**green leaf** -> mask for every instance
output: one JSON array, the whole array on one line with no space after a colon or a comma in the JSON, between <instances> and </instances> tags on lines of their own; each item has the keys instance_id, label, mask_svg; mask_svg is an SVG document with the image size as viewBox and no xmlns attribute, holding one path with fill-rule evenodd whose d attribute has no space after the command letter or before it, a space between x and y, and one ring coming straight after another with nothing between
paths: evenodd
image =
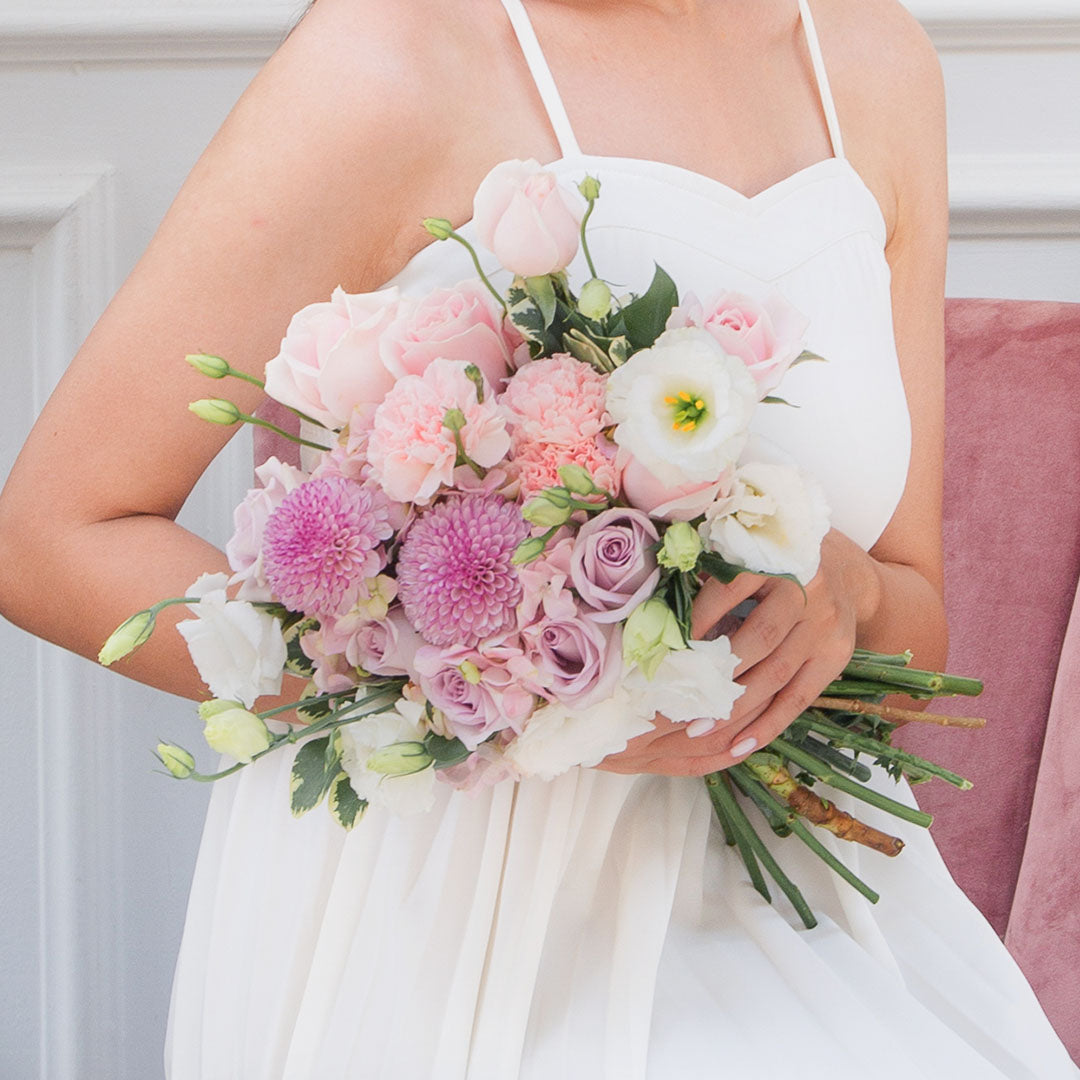
<instances>
[{"instance_id":1,"label":"green leaf","mask_svg":"<svg viewBox=\"0 0 1080 1080\"><path fill-rule=\"evenodd\" d=\"M800 406L790 402L783 398L776 395L767 395L761 399L761 403L768 404L781 404L793 408L800 408Z\"/></svg>"},{"instance_id":2,"label":"green leaf","mask_svg":"<svg viewBox=\"0 0 1080 1080\"><path fill-rule=\"evenodd\" d=\"M543 328L546 329L551 326L554 320L556 311L556 296L554 284L551 277L546 275L525 279L526 288L529 296L538 308L543 320Z\"/></svg>"},{"instance_id":3,"label":"green leaf","mask_svg":"<svg viewBox=\"0 0 1080 1080\"><path fill-rule=\"evenodd\" d=\"M340 757L331 743L330 735L305 742L300 748L293 763L291 783L291 806L294 816L301 816L311 810L322 801L340 770Z\"/></svg>"},{"instance_id":4,"label":"green leaf","mask_svg":"<svg viewBox=\"0 0 1080 1080\"><path fill-rule=\"evenodd\" d=\"M543 341L546 327L543 314L540 308L529 295L524 283L524 279L517 278L507 292L508 312L511 321L529 343L538 343Z\"/></svg>"},{"instance_id":5,"label":"green leaf","mask_svg":"<svg viewBox=\"0 0 1080 1080\"><path fill-rule=\"evenodd\" d=\"M628 339L624 336L619 336L611 340L608 350L608 354L611 360L616 367L620 366L626 362L632 351L632 347Z\"/></svg>"},{"instance_id":6,"label":"green leaf","mask_svg":"<svg viewBox=\"0 0 1080 1080\"><path fill-rule=\"evenodd\" d=\"M635 349L649 348L665 329L668 318L678 302L678 295L674 280L657 264L652 282L646 292L622 309L622 318L628 340Z\"/></svg>"},{"instance_id":7,"label":"green leaf","mask_svg":"<svg viewBox=\"0 0 1080 1080\"><path fill-rule=\"evenodd\" d=\"M332 782L329 792L328 806L333 816L344 829L350 830L363 815L368 805L367 801L359 798L352 786L347 774L341 770Z\"/></svg>"},{"instance_id":8,"label":"green leaf","mask_svg":"<svg viewBox=\"0 0 1080 1080\"><path fill-rule=\"evenodd\" d=\"M698 561L698 569L725 584L732 582L740 574L745 572L761 574L761 576L772 577L788 580L799 586L805 597L805 589L794 575L789 573L769 573L761 571L754 571L748 568L726 562L722 557L713 552L703 552Z\"/></svg>"},{"instance_id":9,"label":"green leaf","mask_svg":"<svg viewBox=\"0 0 1080 1080\"><path fill-rule=\"evenodd\" d=\"M563 335L563 348L576 359L591 366L601 373L606 373L610 367L606 352L579 330L574 329Z\"/></svg>"},{"instance_id":10,"label":"green leaf","mask_svg":"<svg viewBox=\"0 0 1080 1080\"><path fill-rule=\"evenodd\" d=\"M790 366L792 367L803 362L812 361L827 362L826 358L808 350L803 350L803 352L793 360Z\"/></svg>"},{"instance_id":11,"label":"green leaf","mask_svg":"<svg viewBox=\"0 0 1080 1080\"><path fill-rule=\"evenodd\" d=\"M434 759L434 765L436 769L446 768L459 764L468 758L470 751L457 739L448 739L430 732L425 738L424 742L428 752Z\"/></svg>"},{"instance_id":12,"label":"green leaf","mask_svg":"<svg viewBox=\"0 0 1080 1080\"><path fill-rule=\"evenodd\" d=\"M293 674L310 679L314 673L314 664L303 651L300 644L300 638L308 631L318 629L319 624L317 620L309 618L303 618L284 628L283 636L287 647L286 670Z\"/></svg>"}]
</instances>

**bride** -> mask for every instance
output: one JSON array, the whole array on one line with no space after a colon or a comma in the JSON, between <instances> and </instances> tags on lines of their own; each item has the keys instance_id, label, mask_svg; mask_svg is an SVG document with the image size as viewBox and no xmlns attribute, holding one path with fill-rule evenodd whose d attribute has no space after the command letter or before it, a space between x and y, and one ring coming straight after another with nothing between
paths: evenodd
<instances>
[{"instance_id":1,"label":"bride","mask_svg":"<svg viewBox=\"0 0 1080 1080\"><path fill-rule=\"evenodd\" d=\"M694 609L694 631L702 635L745 599L758 604L731 639L745 690L729 723L695 741L664 721L594 769L498 786L474 798L445 790L435 810L414 820L369 815L348 837L323 814L293 821L285 810L289 761L269 759L214 788L174 985L166 1063L171 1080L570 1077L946 1077L1053 1080L1079 1076L994 932L952 883L929 837L909 829L898 861L861 856L883 899L872 907L811 861L792 868L821 921L812 932L752 892L740 862L714 833L700 775L729 766L783 731L861 646L891 652L911 648L920 667L942 668L946 651L940 530L946 193L942 78L931 45L896 0L686 0L474 0L448 8L423 0L320 0L244 95L197 165L138 265L85 343L36 425L0 499L0 605L12 621L89 657L129 613L184 590L201 573L228 569L222 554L172 520L229 431L195 421L185 408L205 387L178 359L204 345L255 375L275 352L291 313L341 285L360 293L392 281L417 292L466 277L470 268L448 244L425 249L424 215L443 213L468 234L471 194L494 162L534 157L568 179L592 171L605 183L593 240L597 262L640 279L655 260L700 296L725 284L753 293L775 283L812 319L810 335L830 362L784 385L801 410L771 410L755 434L817 475L834 509L818 575L806 590L744 574L730 586L706 585ZM205 695L179 634L161 633L119 666L129 676L194 699ZM126 419L77 442L57 438L123 398ZM32 555L14 539L31 527L39 540ZM249 413L261 403L251 388L235 399Z\"/></svg>"}]
</instances>

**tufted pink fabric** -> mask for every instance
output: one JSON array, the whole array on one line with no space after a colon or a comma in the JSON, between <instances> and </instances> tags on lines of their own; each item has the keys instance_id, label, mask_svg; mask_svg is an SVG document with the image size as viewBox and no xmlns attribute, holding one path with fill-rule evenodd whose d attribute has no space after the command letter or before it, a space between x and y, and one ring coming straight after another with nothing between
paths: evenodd
<instances>
[{"instance_id":1,"label":"tufted pink fabric","mask_svg":"<svg viewBox=\"0 0 1080 1080\"><path fill-rule=\"evenodd\" d=\"M1080 600L1080 408L1080 304L964 299L947 304L947 404L945 502L946 590L951 636L949 670L983 676L987 687L981 700L944 702L939 711L985 715L990 723L981 733L907 726L899 742L955 768L975 782L966 794L936 783L916 789L921 806L938 815L932 833L955 879L1006 940L1071 1054L1080 1061L1080 869L1076 838L1080 833Z\"/></svg>"}]
</instances>

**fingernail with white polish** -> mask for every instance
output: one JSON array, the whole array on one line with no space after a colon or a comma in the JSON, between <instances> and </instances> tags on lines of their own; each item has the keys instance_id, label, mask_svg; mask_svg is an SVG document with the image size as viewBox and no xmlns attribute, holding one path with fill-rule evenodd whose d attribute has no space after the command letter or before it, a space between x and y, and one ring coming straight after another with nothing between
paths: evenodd
<instances>
[{"instance_id":1,"label":"fingernail with white polish","mask_svg":"<svg viewBox=\"0 0 1080 1080\"><path fill-rule=\"evenodd\" d=\"M709 733L715 728L716 724L715 719L707 718L698 718L693 720L687 725L686 732L689 738L697 738Z\"/></svg>"},{"instance_id":2,"label":"fingernail with white polish","mask_svg":"<svg viewBox=\"0 0 1080 1080\"><path fill-rule=\"evenodd\" d=\"M747 738L731 747L729 751L732 756L737 758L744 756L752 751L757 745L757 740L753 738Z\"/></svg>"}]
</instances>

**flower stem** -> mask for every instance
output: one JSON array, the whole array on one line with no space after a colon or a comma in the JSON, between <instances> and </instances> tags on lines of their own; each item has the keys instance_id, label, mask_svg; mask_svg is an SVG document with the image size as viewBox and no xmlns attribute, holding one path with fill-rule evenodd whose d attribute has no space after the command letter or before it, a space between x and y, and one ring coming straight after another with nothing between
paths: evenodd
<instances>
[{"instance_id":1,"label":"flower stem","mask_svg":"<svg viewBox=\"0 0 1080 1080\"><path fill-rule=\"evenodd\" d=\"M503 311L504 317L508 317L509 313L505 300L492 283L482 269L475 248L456 231L450 231L447 237L456 241L467 249L470 255L478 276L499 304Z\"/></svg>"},{"instance_id":2,"label":"flower stem","mask_svg":"<svg viewBox=\"0 0 1080 1080\"><path fill-rule=\"evenodd\" d=\"M298 437L271 423L260 418L241 413L237 416L239 421L267 429L297 444L322 451L329 451L329 447Z\"/></svg>"},{"instance_id":3,"label":"flower stem","mask_svg":"<svg viewBox=\"0 0 1080 1080\"><path fill-rule=\"evenodd\" d=\"M754 888L766 901L771 903L771 895L757 862L755 850L751 837L756 835L735 801L726 778L718 772L705 776L705 781L710 798L717 810L727 821L751 879Z\"/></svg>"},{"instance_id":4,"label":"flower stem","mask_svg":"<svg viewBox=\"0 0 1080 1080\"><path fill-rule=\"evenodd\" d=\"M956 717L852 700L836 698L820 697L812 703L811 707L830 709L864 715L873 715L889 721L920 722L952 727L979 728L985 727L987 722L985 718L973 717Z\"/></svg>"},{"instance_id":5,"label":"flower stem","mask_svg":"<svg viewBox=\"0 0 1080 1080\"><path fill-rule=\"evenodd\" d=\"M975 696L982 692L983 685L979 680L903 667L874 660L852 659L844 669L844 674L859 679L877 681L893 687L907 687L932 692L936 695L960 695Z\"/></svg>"},{"instance_id":6,"label":"flower stem","mask_svg":"<svg viewBox=\"0 0 1080 1080\"><path fill-rule=\"evenodd\" d=\"M586 233L586 228L596 203L596 198L588 199L587 208L583 216L580 228L580 241L582 250L590 273L591 279L595 279L598 277L588 245Z\"/></svg>"}]
</instances>

